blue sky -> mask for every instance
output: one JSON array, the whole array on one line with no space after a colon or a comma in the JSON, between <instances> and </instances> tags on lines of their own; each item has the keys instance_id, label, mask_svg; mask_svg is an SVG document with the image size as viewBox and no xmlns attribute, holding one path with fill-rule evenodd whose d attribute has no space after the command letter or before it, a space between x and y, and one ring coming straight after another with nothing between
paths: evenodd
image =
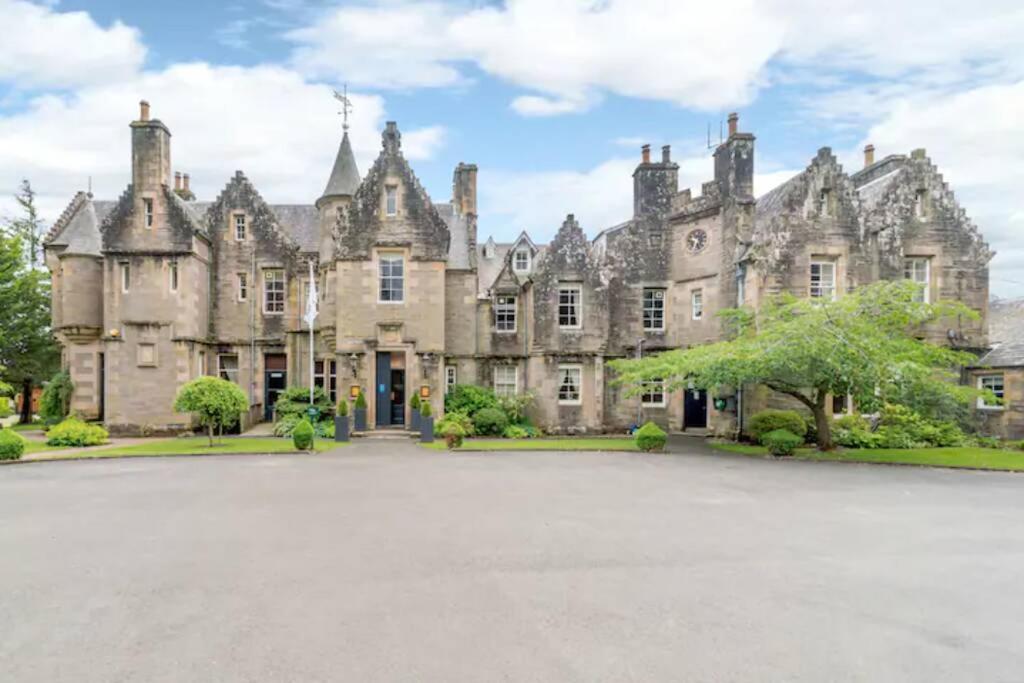
<instances>
[{"instance_id":1,"label":"blue sky","mask_svg":"<svg viewBox=\"0 0 1024 683\"><path fill-rule=\"evenodd\" d=\"M174 168L189 172L201 198L212 199L236 168L244 170L271 202L313 202L325 183L341 129L329 89L347 82L353 95L352 138L362 170L376 154L383 120L398 120L408 157L435 202L448 198L453 166L462 160L480 165L480 234L510 239L523 228L544 242L568 212L576 212L589 234L629 216L632 172L642 143L672 144L683 184L696 188L710 177L707 128L716 136L728 111L740 111L742 129L757 135L757 192L763 192L805 166L819 147L830 146L850 171L861 167L860 149L870 140L882 155L926 147L998 255L992 266L994 294L1024 295L1024 250L1015 237L1024 231L1024 209L1017 200L1024 173L1024 56L1019 48L1024 14L1013 1L991 0L964 5L950 0L837 0L829 4L827 21L814 0L691 2L656 0L515 0L503 3L388 0L332 3L296 0L148 3L0 0L0 19L19 30L0 45L0 193L9 197L21 177L31 178L51 219L91 176L97 195L115 198L129 179L127 126L143 96L172 131Z\"/></svg>"}]
</instances>

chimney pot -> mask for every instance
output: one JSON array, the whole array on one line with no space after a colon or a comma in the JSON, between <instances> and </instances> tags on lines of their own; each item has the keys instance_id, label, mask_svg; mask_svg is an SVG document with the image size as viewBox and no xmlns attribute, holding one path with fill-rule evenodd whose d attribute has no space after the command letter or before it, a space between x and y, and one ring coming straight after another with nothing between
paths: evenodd
<instances>
[{"instance_id":1,"label":"chimney pot","mask_svg":"<svg viewBox=\"0 0 1024 683\"><path fill-rule=\"evenodd\" d=\"M182 176L181 172L175 172L174 176L175 186L175 190L182 190Z\"/></svg>"},{"instance_id":2,"label":"chimney pot","mask_svg":"<svg viewBox=\"0 0 1024 683\"><path fill-rule=\"evenodd\" d=\"M183 181L183 188L186 192L190 190L190 177L188 173L184 173L182 177Z\"/></svg>"},{"instance_id":3,"label":"chimney pot","mask_svg":"<svg viewBox=\"0 0 1024 683\"><path fill-rule=\"evenodd\" d=\"M728 125L728 133L730 137L738 133L738 114L734 112L730 113L727 119Z\"/></svg>"},{"instance_id":4,"label":"chimney pot","mask_svg":"<svg viewBox=\"0 0 1024 683\"><path fill-rule=\"evenodd\" d=\"M871 165L874 163L875 155L874 157L875 149L872 144L867 144L864 149L864 166L866 167Z\"/></svg>"},{"instance_id":5,"label":"chimney pot","mask_svg":"<svg viewBox=\"0 0 1024 683\"><path fill-rule=\"evenodd\" d=\"M150 104L145 100L141 100L139 104L140 104L140 121L148 121L150 118Z\"/></svg>"},{"instance_id":6,"label":"chimney pot","mask_svg":"<svg viewBox=\"0 0 1024 683\"><path fill-rule=\"evenodd\" d=\"M646 144L642 146L642 163L646 164L650 162L650 144Z\"/></svg>"},{"instance_id":7,"label":"chimney pot","mask_svg":"<svg viewBox=\"0 0 1024 683\"><path fill-rule=\"evenodd\" d=\"M667 164L671 162L671 150L670 145L663 145L662 148L662 162Z\"/></svg>"}]
</instances>

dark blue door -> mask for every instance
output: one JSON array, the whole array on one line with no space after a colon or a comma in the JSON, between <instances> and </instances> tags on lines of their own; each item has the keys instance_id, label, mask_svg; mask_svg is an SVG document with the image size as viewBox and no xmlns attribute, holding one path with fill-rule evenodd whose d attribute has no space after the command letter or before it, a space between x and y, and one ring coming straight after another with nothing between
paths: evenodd
<instances>
[{"instance_id":1,"label":"dark blue door","mask_svg":"<svg viewBox=\"0 0 1024 683\"><path fill-rule=\"evenodd\" d=\"M391 364L390 353L380 351L377 355L376 372L376 401L375 405L376 411L376 426L389 426L391 422Z\"/></svg>"}]
</instances>

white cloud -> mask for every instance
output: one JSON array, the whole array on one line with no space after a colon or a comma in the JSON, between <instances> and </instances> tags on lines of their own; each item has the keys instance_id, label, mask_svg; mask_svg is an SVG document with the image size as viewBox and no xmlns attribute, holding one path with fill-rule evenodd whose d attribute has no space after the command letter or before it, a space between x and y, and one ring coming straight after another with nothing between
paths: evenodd
<instances>
[{"instance_id":1,"label":"white cloud","mask_svg":"<svg viewBox=\"0 0 1024 683\"><path fill-rule=\"evenodd\" d=\"M26 111L0 118L0 214L11 214L10 198L22 178L29 178L38 192L45 217L54 219L76 190L84 190L91 175L96 196L116 199L131 180L129 122L138 116L138 99L146 98L152 103L152 117L161 119L172 131L172 167L191 174L193 188L202 199L215 198L236 169L243 170L269 202L311 203L318 197L330 172L342 132L336 104L328 87L309 83L293 71L278 67L215 67L204 63L179 64L162 71L145 73L123 81L86 87L67 97L49 95L32 99ZM351 137L361 172L365 173L380 149L380 134L386 114L383 100L379 96L352 94ZM445 141L445 128L437 126L403 132L403 150L410 159L428 159Z\"/></svg>"},{"instance_id":2,"label":"white cloud","mask_svg":"<svg viewBox=\"0 0 1024 683\"><path fill-rule=\"evenodd\" d=\"M20 0L0 0L0 14L5 28L0 44L0 82L8 82L22 89L36 89L42 87L73 87L83 84L120 79L136 72L142 65L146 52L137 30L116 22L108 28L100 27L86 12L57 12L47 7Z\"/></svg>"}]
</instances>

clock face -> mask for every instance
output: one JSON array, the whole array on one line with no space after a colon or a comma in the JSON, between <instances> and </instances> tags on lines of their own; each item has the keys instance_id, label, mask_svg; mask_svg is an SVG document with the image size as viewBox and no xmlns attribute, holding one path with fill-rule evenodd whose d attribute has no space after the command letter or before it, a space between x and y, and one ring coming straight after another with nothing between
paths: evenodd
<instances>
[{"instance_id":1,"label":"clock face","mask_svg":"<svg viewBox=\"0 0 1024 683\"><path fill-rule=\"evenodd\" d=\"M686 235L686 246L689 252L694 253L700 252L707 246L708 236L704 230L700 229L695 229Z\"/></svg>"}]
</instances>

